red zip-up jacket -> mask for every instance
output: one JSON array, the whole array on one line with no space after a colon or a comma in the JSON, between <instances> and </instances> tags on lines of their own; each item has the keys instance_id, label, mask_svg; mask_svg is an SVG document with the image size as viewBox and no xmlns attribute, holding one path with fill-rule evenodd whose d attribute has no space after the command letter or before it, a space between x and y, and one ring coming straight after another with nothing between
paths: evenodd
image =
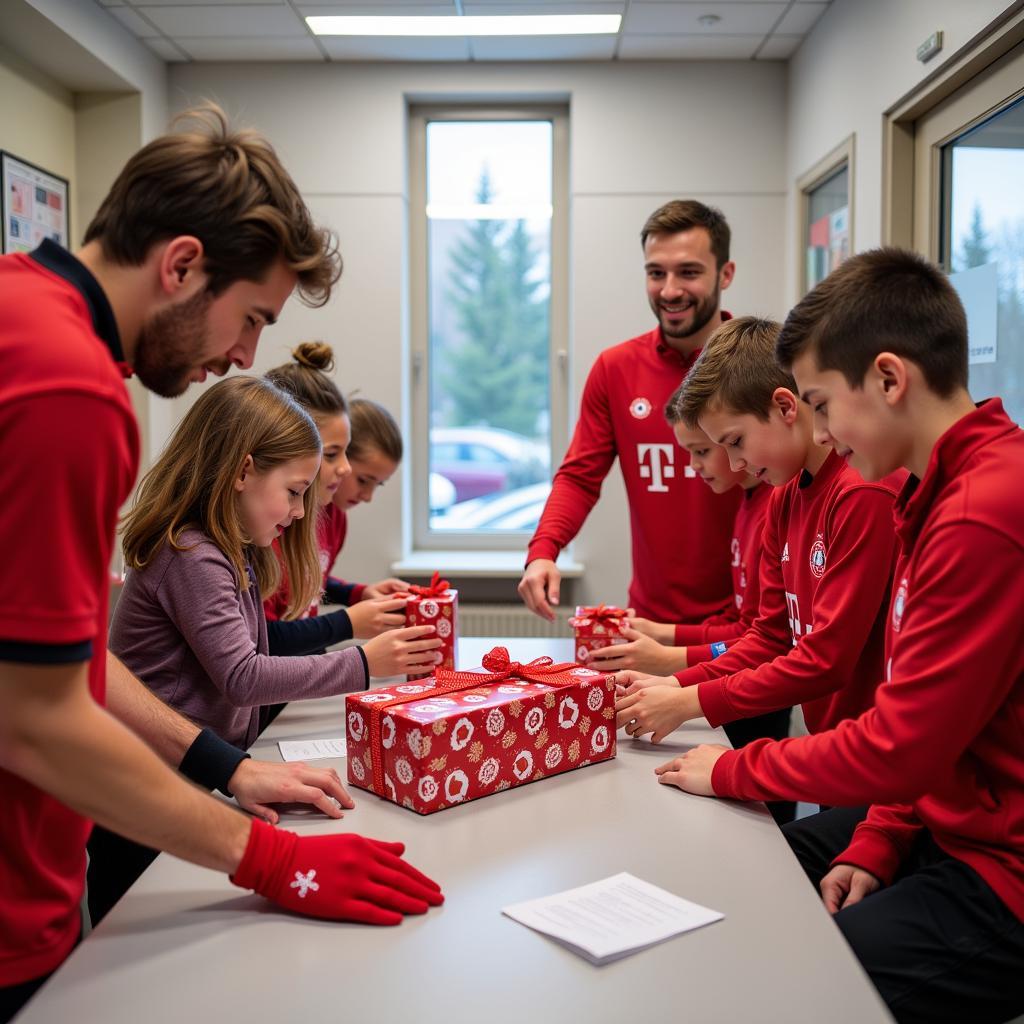
<instances>
[{"instance_id":1,"label":"red zip-up jacket","mask_svg":"<svg viewBox=\"0 0 1024 1024\"><path fill-rule=\"evenodd\" d=\"M729 570L732 524L740 495L735 491L715 496L678 455L681 451L663 414L664 405L699 355L684 358L664 342L659 328L601 352L590 372L583 393L579 419L569 449L552 482L552 489L527 553L527 563L539 558L552 559L576 536L599 497L603 481L618 455L629 503L633 576L629 589L629 604L639 616L662 622L698 622L722 610L732 600Z\"/></svg>"},{"instance_id":2,"label":"red zip-up jacket","mask_svg":"<svg viewBox=\"0 0 1024 1024\"><path fill-rule=\"evenodd\" d=\"M897 504L897 530L902 547L886 636L886 681L877 689L875 705L859 718L819 735L774 742L759 740L738 751L721 755L711 782L717 795L745 799L795 799L842 805L874 804L838 862L856 864L889 883L921 828L927 828L942 850L968 864L986 881L1018 918L1024 920L1024 632L1021 628L1024 569L1024 525L1018 489L1024 458L1024 435L1005 413L1000 399L991 399L956 423L938 441L922 481L911 478Z\"/></svg>"},{"instance_id":3,"label":"red zip-up jacket","mask_svg":"<svg viewBox=\"0 0 1024 1024\"><path fill-rule=\"evenodd\" d=\"M724 611L697 624L679 624L675 626L674 645L687 647L687 664L691 666L710 660L714 655L711 645L734 641L744 634L753 623L757 615L760 601L760 584L759 580L764 524L772 488L764 483L743 492L734 523L730 567L733 585L734 600Z\"/></svg>"},{"instance_id":4,"label":"red zip-up jacket","mask_svg":"<svg viewBox=\"0 0 1024 1024\"><path fill-rule=\"evenodd\" d=\"M903 470L879 483L868 483L832 451L813 478L806 471L771 494L764 530L760 606L755 625L722 656L676 674L681 685L699 684L698 698L705 716L713 726L801 704L809 732L820 732L870 708L882 671L886 614L897 546L892 516L894 499L907 474Z\"/></svg>"}]
</instances>

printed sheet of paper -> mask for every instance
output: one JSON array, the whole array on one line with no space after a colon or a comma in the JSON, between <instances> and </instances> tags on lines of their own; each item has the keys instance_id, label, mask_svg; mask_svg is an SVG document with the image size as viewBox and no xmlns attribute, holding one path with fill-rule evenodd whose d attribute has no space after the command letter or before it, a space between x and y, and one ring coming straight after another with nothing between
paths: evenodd
<instances>
[{"instance_id":1,"label":"printed sheet of paper","mask_svg":"<svg viewBox=\"0 0 1024 1024\"><path fill-rule=\"evenodd\" d=\"M345 737L337 738L290 741L278 741L279 749L284 762L305 761L319 759L345 757L347 750Z\"/></svg>"},{"instance_id":2,"label":"printed sheet of paper","mask_svg":"<svg viewBox=\"0 0 1024 1024\"><path fill-rule=\"evenodd\" d=\"M518 922L551 937L595 964L602 964L628 955L682 933L723 919L724 915L686 900L624 872L603 880L550 896L505 907L502 912Z\"/></svg>"}]
</instances>

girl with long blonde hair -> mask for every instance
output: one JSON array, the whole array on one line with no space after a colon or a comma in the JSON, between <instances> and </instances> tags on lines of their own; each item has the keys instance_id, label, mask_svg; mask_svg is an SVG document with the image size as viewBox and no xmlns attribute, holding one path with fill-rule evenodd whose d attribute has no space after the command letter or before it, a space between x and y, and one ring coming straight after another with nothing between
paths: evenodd
<instances>
[{"instance_id":1,"label":"girl with long blonde hair","mask_svg":"<svg viewBox=\"0 0 1024 1024\"><path fill-rule=\"evenodd\" d=\"M128 577L111 626L110 648L156 695L194 721L239 747L250 747L260 729L260 707L278 702L333 695L367 687L369 677L407 671L409 649L431 664L439 641L424 639L432 631L424 626L389 631L359 647L304 657L269 657L263 599L278 589L282 571L271 546L277 540L289 582L288 615L308 607L322 586L315 531L321 440L316 424L302 407L270 382L235 376L209 387L185 416L163 454L144 478L122 529Z\"/></svg>"}]
</instances>

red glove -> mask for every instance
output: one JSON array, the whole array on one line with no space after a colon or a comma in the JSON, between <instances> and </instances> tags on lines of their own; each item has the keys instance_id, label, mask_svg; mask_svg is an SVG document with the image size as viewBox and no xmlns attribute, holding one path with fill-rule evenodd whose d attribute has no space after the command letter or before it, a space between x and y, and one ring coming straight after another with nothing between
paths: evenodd
<instances>
[{"instance_id":1,"label":"red glove","mask_svg":"<svg viewBox=\"0 0 1024 1024\"><path fill-rule=\"evenodd\" d=\"M399 925L403 914L421 914L444 901L439 886L401 858L405 844L378 841L351 834L340 834L304 837L254 819L245 853L231 881L240 887L253 890L287 910L314 917L388 925Z\"/></svg>"}]
</instances>

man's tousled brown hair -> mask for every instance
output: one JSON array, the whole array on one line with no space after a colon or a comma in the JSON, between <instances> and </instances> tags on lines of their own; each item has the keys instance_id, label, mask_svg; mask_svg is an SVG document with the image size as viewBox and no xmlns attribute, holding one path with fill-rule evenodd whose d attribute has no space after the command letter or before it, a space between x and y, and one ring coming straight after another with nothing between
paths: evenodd
<instances>
[{"instance_id":1,"label":"man's tousled brown hair","mask_svg":"<svg viewBox=\"0 0 1024 1024\"><path fill-rule=\"evenodd\" d=\"M696 200L677 199L669 202L660 207L649 216L641 230L641 242L643 246L651 235L670 234L701 228L708 232L711 250L715 257L718 270L730 259L731 230L724 215L718 208L708 206Z\"/></svg>"},{"instance_id":2,"label":"man's tousled brown hair","mask_svg":"<svg viewBox=\"0 0 1024 1024\"><path fill-rule=\"evenodd\" d=\"M270 383L259 378L236 376L220 381L204 392L183 418L161 456L142 479L133 506L121 525L126 566L142 570L167 543L179 551L188 549L180 543L182 532L193 528L206 534L232 564L241 591L249 587L247 564L251 565L262 599L276 593L281 581L281 566L272 549L255 546L243 529L234 484L250 454L257 473L264 473L287 462L321 452L320 434L311 417L296 401ZM284 618L296 618L315 600L322 586L316 537L317 487L309 486L303 497L304 516L292 522L280 537L279 544L289 586L289 604Z\"/></svg>"},{"instance_id":3,"label":"man's tousled brown hair","mask_svg":"<svg viewBox=\"0 0 1024 1024\"><path fill-rule=\"evenodd\" d=\"M156 138L133 155L118 176L85 233L84 242L100 241L105 258L121 265L140 266L154 245L178 236L194 235L202 242L209 289L216 296L238 280L262 281L278 259L297 275L299 296L311 306L325 305L343 267L334 235L315 225L303 198L269 142L253 129L232 129L224 112L215 104L205 103L178 116L173 123L176 130Z\"/></svg>"}]
</instances>

